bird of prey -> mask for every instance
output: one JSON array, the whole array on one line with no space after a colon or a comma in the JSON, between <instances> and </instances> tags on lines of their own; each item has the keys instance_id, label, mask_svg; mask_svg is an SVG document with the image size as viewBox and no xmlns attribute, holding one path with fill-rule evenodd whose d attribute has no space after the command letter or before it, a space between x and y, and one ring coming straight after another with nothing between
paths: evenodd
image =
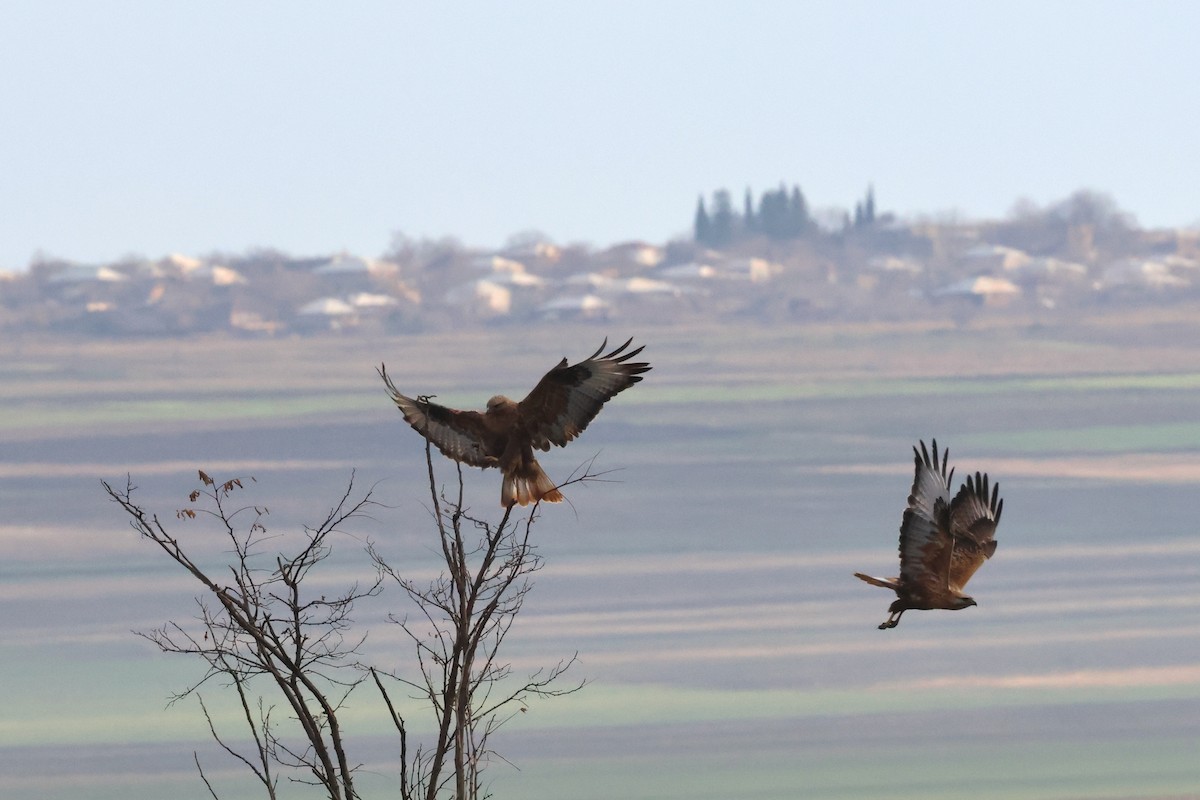
<instances>
[{"instance_id":1,"label":"bird of prey","mask_svg":"<svg viewBox=\"0 0 1200 800\"><path fill-rule=\"evenodd\" d=\"M586 360L570 366L566 358L545 374L531 392L519 403L499 394L488 400L486 412L462 411L435 404L426 395L412 399L398 391L381 365L379 372L391 396L409 424L452 460L481 468L498 467L503 474L500 503L505 508L539 502L560 502L564 497L533 456L534 447L547 452L552 444L562 447L578 436L599 412L604 403L623 390L642 380L641 375L652 368L646 362L630 362L645 346L627 351L632 339L602 356L608 339Z\"/></svg>"},{"instance_id":2,"label":"bird of prey","mask_svg":"<svg viewBox=\"0 0 1200 800\"><path fill-rule=\"evenodd\" d=\"M940 609L957 610L976 605L976 601L963 591L967 582L983 563L994 554L997 543L993 537L1001 515L1003 502L998 495L998 483L989 491L989 476L977 472L970 477L951 500L950 492L953 470L947 473L948 449L944 452L939 466L937 442L933 440L932 460L922 440L919 453L915 446L915 478L901 525L899 542L900 576L885 579L854 573L861 580L896 592L897 598L889 607L889 616L878 628L885 629L896 627L904 611L911 609Z\"/></svg>"}]
</instances>

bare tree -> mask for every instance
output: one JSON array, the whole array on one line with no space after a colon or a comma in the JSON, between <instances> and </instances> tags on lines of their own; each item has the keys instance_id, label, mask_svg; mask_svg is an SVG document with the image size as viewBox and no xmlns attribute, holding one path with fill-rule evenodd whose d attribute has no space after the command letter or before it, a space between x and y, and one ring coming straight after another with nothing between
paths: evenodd
<instances>
[{"instance_id":1,"label":"bare tree","mask_svg":"<svg viewBox=\"0 0 1200 800\"><path fill-rule=\"evenodd\" d=\"M282 536L269 535L264 522L267 508L235 502L249 478L217 481L200 471L201 487L188 495L189 505L174 514L180 522L209 519L221 530L233 554L221 572L203 568L159 517L135 502L131 478L119 489L105 482L104 491L124 510L137 534L154 544L202 585L196 628L173 622L141 635L164 652L196 656L208 664L204 676L171 699L171 703L195 695L216 744L250 769L270 800L280 797L281 779L318 786L330 800L358 799L353 777L359 765L350 758L339 714L350 694L366 680L374 682L398 734L401 800L476 800L485 795L480 773L494 756L490 736L531 697L551 697L579 690L581 683L562 690L552 686L573 663L575 656L518 681L500 653L531 586L530 578L543 564L529 540L539 507L518 521L510 507L497 524L472 515L465 504L461 466L452 498L437 488L432 451L426 446L429 489L445 571L428 583L419 583L391 567L377 549L368 545L374 576L366 585L352 585L334 596L314 588L313 572L331 555L331 536L375 505L371 491L355 494L354 478L320 524L305 528L294 554L273 553ZM351 615L357 602L379 595L387 585L398 585L417 610L412 615L390 614L416 647L415 671L383 670L363 662L362 647L367 633L355 627ZM219 730L199 690L213 682L234 690L251 743L235 747ZM385 688L388 678L429 704L436 724L432 742L409 749L409 729ZM194 761L212 798L219 797L194 752ZM586 468L567 483L597 478ZM286 713L276 712L280 697Z\"/></svg>"},{"instance_id":2,"label":"bare tree","mask_svg":"<svg viewBox=\"0 0 1200 800\"><path fill-rule=\"evenodd\" d=\"M234 505L233 495L246 487L239 477L219 483L200 470L201 487L188 495L191 506L175 512L178 519L212 518L225 535L234 553L226 573L215 577L201 567L154 514L149 514L132 500L135 488L130 479L120 491L105 481L105 492L128 513L133 528L145 539L155 544L207 589L197 600L199 632L173 622L141 635L165 652L199 656L209 666L202 678L174 697L171 702L196 694L215 741L254 773L271 799L277 797L280 776L321 786L331 800L356 798L353 781L355 765L349 761L338 713L349 693L366 678L357 667L357 653L364 636L351 633L354 603L380 592L381 576L366 588L355 585L334 597L309 592L303 582L330 553L329 537L345 522L362 514L372 503L370 491L353 500L353 477L345 493L317 527L307 527L299 551L289 556L267 554L266 507ZM223 680L236 691L254 747L250 756L234 749L220 736L198 690L216 679ZM274 706L259 694L258 683L267 679L283 699L300 731L298 735L284 732L273 716ZM212 796L216 796L196 757L196 763Z\"/></svg>"},{"instance_id":3,"label":"bare tree","mask_svg":"<svg viewBox=\"0 0 1200 800\"><path fill-rule=\"evenodd\" d=\"M514 506L508 506L497 524L472 514L464 503L462 465L456 462L457 480L454 496L449 497L437 487L431 444L426 440L426 457L432 508L446 570L430 582L419 582L395 572L374 549L372 554L380 571L403 589L418 609L413 617L391 614L390 619L401 627L414 646L418 676L389 673L391 677L431 704L438 722L432 747L416 751L412 762L414 769L405 782L403 800L434 800L448 790L456 800L475 800L484 795L481 774L493 753L489 744L490 735L521 709L529 697L555 697L579 690L582 682L561 690L553 685L574 662L576 656L519 680L513 680L511 666L500 658L501 649L531 587L530 577L543 563L530 542L530 534L539 505L522 520L514 520ZM588 480L597 477L586 469L566 483ZM402 720L396 723L403 737Z\"/></svg>"}]
</instances>

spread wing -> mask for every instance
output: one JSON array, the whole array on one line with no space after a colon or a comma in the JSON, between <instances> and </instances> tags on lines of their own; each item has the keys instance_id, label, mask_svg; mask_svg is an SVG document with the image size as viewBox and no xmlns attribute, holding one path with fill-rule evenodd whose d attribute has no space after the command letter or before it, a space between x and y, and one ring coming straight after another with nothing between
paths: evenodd
<instances>
[{"instance_id":1,"label":"spread wing","mask_svg":"<svg viewBox=\"0 0 1200 800\"><path fill-rule=\"evenodd\" d=\"M436 404L423 397L415 399L405 396L397 390L381 364L379 372L391 397L403 414L406 421L433 444L446 456L456 461L479 467L496 466L496 456L488 454L485 442L485 429L481 413L471 411L461 411Z\"/></svg>"},{"instance_id":2,"label":"spread wing","mask_svg":"<svg viewBox=\"0 0 1200 800\"><path fill-rule=\"evenodd\" d=\"M563 446L580 434L598 413L605 402L620 392L642 379L641 374L651 369L649 363L628 361L642 351L643 346L626 352L632 339L602 356L607 339L588 359L570 366L565 358L542 378L537 385L519 404L520 418L534 448L549 450L551 444Z\"/></svg>"},{"instance_id":3,"label":"spread wing","mask_svg":"<svg viewBox=\"0 0 1200 800\"><path fill-rule=\"evenodd\" d=\"M998 494L998 484L993 485L989 497L989 480L987 475L976 472L974 476L968 475L966 481L950 504L949 519L950 532L953 537L954 545L950 568L950 584L961 590L982 564L994 554L997 543L993 537L1002 512L1003 503Z\"/></svg>"},{"instance_id":4,"label":"spread wing","mask_svg":"<svg viewBox=\"0 0 1200 800\"><path fill-rule=\"evenodd\" d=\"M914 446L915 464L915 476L900 530L900 582L914 590L926 586L931 594L939 594L944 589L952 551L952 541L947 525L950 481L954 471L947 472L948 450L944 452L939 465L937 442L933 440L932 460L922 440L919 451Z\"/></svg>"}]
</instances>

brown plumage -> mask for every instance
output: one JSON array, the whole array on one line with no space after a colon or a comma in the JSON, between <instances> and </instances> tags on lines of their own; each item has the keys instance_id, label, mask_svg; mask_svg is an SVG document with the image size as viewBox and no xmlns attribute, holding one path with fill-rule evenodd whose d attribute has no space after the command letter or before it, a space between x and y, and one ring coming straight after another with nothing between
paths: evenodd
<instances>
[{"instance_id":1,"label":"brown plumage","mask_svg":"<svg viewBox=\"0 0 1200 800\"><path fill-rule=\"evenodd\" d=\"M914 447L916 474L900 530L900 577L884 579L854 572L856 577L874 585L894 590L898 597L890 606L888 619L878 627L884 629L895 627L904 611L911 609L943 609L956 610L976 605L975 600L963 592L965 585L982 564L995 552L997 542L993 537L1001 515L1003 502L998 495L998 483L989 491L989 476L977 472L967 480L951 501L950 492L953 470L947 473L948 450L944 452L939 466L937 443L934 439L932 459L922 440L919 451Z\"/></svg>"},{"instance_id":2,"label":"brown plumage","mask_svg":"<svg viewBox=\"0 0 1200 800\"><path fill-rule=\"evenodd\" d=\"M424 395L414 399L399 393L382 366L379 371L391 396L409 424L448 457L456 461L481 468L499 467L503 474L501 506L524 505L538 501L559 502L564 498L552 480L544 473L533 454L533 448L548 451L551 445L564 446L579 435L610 398L642 379L641 374L651 369L648 363L628 361L642 351L643 346L626 352L633 339L603 355L607 340L588 358L571 366L564 357L519 404L500 394L489 399L485 412L455 410L431 402Z\"/></svg>"}]
</instances>

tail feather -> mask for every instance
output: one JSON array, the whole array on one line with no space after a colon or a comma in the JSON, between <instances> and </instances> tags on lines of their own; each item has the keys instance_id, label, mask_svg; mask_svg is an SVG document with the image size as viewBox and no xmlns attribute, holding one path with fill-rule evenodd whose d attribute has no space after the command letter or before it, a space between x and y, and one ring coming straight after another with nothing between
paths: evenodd
<instances>
[{"instance_id":1,"label":"tail feather","mask_svg":"<svg viewBox=\"0 0 1200 800\"><path fill-rule=\"evenodd\" d=\"M855 572L854 576L870 584L887 589L896 590L898 585L897 579L883 579L866 575L862 573Z\"/></svg>"},{"instance_id":2,"label":"tail feather","mask_svg":"<svg viewBox=\"0 0 1200 800\"><path fill-rule=\"evenodd\" d=\"M501 498L502 506L506 508L514 504L525 506L539 501L548 502L561 502L563 498L556 485L542 469L536 460L509 472L505 472L502 485Z\"/></svg>"}]
</instances>

